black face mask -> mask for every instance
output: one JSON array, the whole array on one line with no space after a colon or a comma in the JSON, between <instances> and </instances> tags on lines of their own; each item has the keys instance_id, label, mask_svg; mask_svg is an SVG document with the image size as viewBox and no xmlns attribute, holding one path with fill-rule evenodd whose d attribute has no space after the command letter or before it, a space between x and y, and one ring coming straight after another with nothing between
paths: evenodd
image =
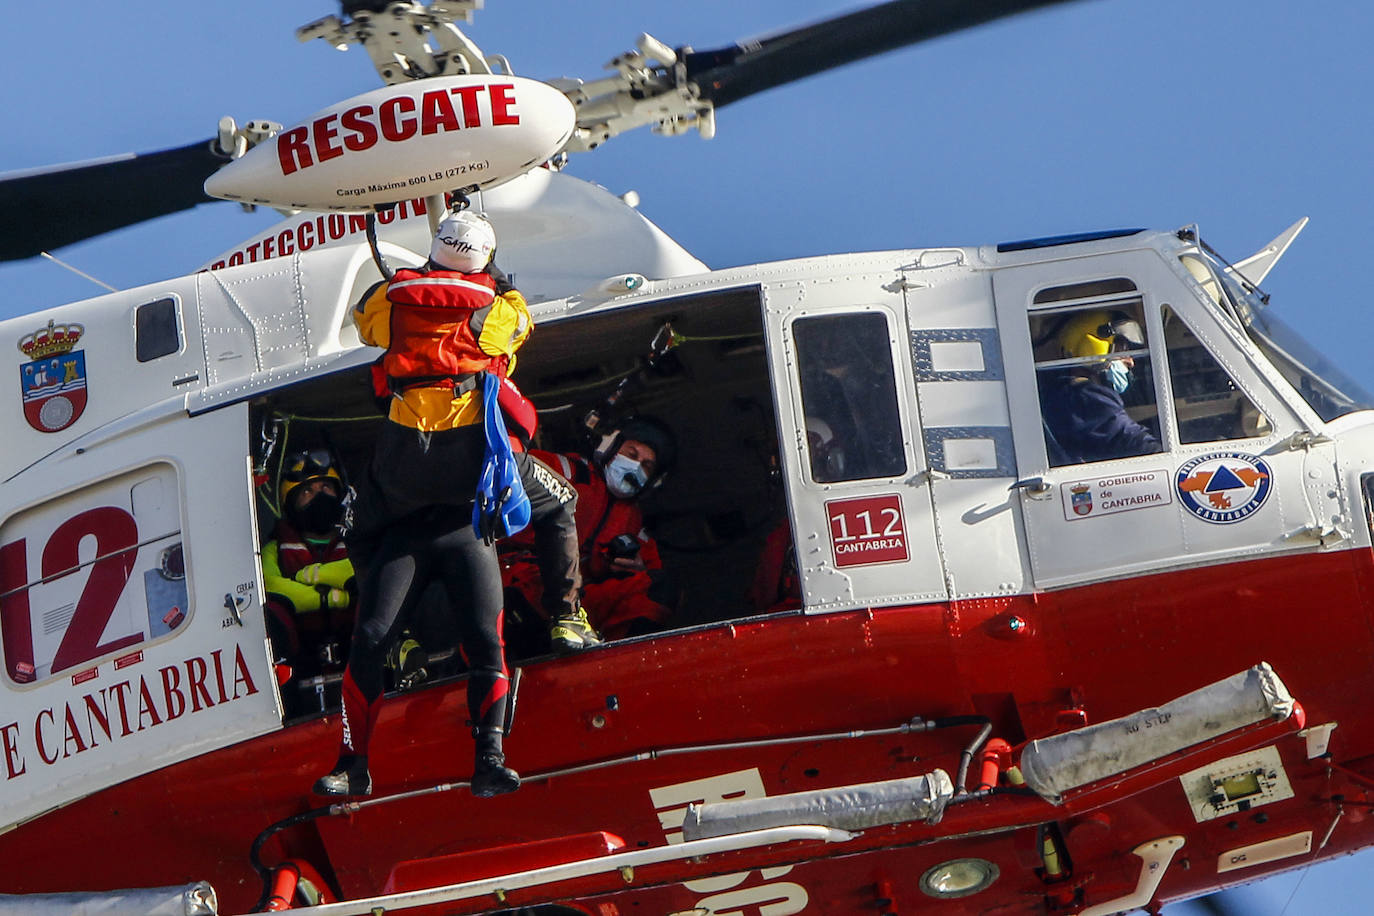
<instances>
[{"instance_id":1,"label":"black face mask","mask_svg":"<svg viewBox=\"0 0 1374 916\"><path fill-rule=\"evenodd\" d=\"M324 533L335 527L342 520L343 504L339 498L330 493L320 492L304 506L293 505L288 511L289 520L300 530L305 533Z\"/></svg>"}]
</instances>

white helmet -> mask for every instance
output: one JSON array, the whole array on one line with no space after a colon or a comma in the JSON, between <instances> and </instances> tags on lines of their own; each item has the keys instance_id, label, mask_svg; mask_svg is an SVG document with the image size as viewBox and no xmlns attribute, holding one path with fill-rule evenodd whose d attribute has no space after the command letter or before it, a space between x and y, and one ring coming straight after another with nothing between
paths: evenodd
<instances>
[{"instance_id":1,"label":"white helmet","mask_svg":"<svg viewBox=\"0 0 1374 916\"><path fill-rule=\"evenodd\" d=\"M819 482L834 482L844 479L845 465L845 449L829 424L819 417L807 416L806 421L807 438L813 479Z\"/></svg>"},{"instance_id":2,"label":"white helmet","mask_svg":"<svg viewBox=\"0 0 1374 916\"><path fill-rule=\"evenodd\" d=\"M494 228L485 218L468 210L448 215L440 224L430 250L429 259L446 269L467 273L479 272L489 264L496 246L496 238Z\"/></svg>"}]
</instances>

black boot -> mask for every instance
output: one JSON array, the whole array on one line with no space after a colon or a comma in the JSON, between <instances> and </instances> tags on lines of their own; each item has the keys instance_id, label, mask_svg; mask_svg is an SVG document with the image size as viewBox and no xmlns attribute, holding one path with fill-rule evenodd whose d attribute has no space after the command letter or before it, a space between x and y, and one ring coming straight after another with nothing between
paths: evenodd
<instances>
[{"instance_id":1,"label":"black boot","mask_svg":"<svg viewBox=\"0 0 1374 916\"><path fill-rule=\"evenodd\" d=\"M473 729L476 748L474 771L471 783L471 792L478 797L491 797L515 791L520 785L520 777L514 770L504 765L505 759L502 750L502 732L498 729Z\"/></svg>"},{"instance_id":2,"label":"black boot","mask_svg":"<svg viewBox=\"0 0 1374 916\"><path fill-rule=\"evenodd\" d=\"M313 792L318 795L327 796L366 796L372 793L372 784L365 756L342 755L331 772L317 780L313 787Z\"/></svg>"}]
</instances>

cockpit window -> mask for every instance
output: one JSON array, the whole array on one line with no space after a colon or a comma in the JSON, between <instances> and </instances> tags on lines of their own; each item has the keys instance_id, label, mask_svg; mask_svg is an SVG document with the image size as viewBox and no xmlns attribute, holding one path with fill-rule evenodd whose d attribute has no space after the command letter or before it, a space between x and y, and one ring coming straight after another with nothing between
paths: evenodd
<instances>
[{"instance_id":1,"label":"cockpit window","mask_svg":"<svg viewBox=\"0 0 1374 916\"><path fill-rule=\"evenodd\" d=\"M801 393L807 430L809 463L812 479L821 483L900 476L906 472L906 458L900 420L889 330L886 317L879 311L797 319L792 326L799 366Z\"/></svg>"},{"instance_id":2,"label":"cockpit window","mask_svg":"<svg viewBox=\"0 0 1374 916\"><path fill-rule=\"evenodd\" d=\"M1142 296L1131 281L1119 278L1041 290L1033 299L1029 319L1047 455L1053 467L1156 453L1162 450L1150 343L1146 335Z\"/></svg>"},{"instance_id":3,"label":"cockpit window","mask_svg":"<svg viewBox=\"0 0 1374 916\"><path fill-rule=\"evenodd\" d=\"M1271 431L1271 424L1245 393L1239 389L1229 374L1170 306L1164 305L1161 310L1168 368L1180 441L1184 444L1221 441L1264 436Z\"/></svg>"},{"instance_id":4,"label":"cockpit window","mask_svg":"<svg viewBox=\"0 0 1374 916\"><path fill-rule=\"evenodd\" d=\"M1128 278L1110 278L1106 279L1046 288L1039 291L1033 296L1033 305L1043 305L1080 299L1108 297L1112 295L1135 292L1138 287Z\"/></svg>"},{"instance_id":5,"label":"cockpit window","mask_svg":"<svg viewBox=\"0 0 1374 916\"><path fill-rule=\"evenodd\" d=\"M1254 287L1238 278L1230 268L1205 254L1188 254L1181 256L1182 263L1202 286L1211 300L1236 318L1254 343L1325 422L1348 413L1374 408L1374 398L1274 314Z\"/></svg>"}]
</instances>

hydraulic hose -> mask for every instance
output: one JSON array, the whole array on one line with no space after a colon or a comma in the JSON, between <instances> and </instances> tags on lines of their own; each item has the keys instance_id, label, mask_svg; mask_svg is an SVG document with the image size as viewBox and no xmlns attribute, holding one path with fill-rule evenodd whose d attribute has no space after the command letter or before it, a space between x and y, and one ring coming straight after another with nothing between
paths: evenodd
<instances>
[{"instance_id":1,"label":"hydraulic hose","mask_svg":"<svg viewBox=\"0 0 1374 916\"><path fill-rule=\"evenodd\" d=\"M976 715L966 715L941 718L933 720L934 727L940 728L961 725L981 724L982 727L971 743L965 748L961 754L957 776L954 783L956 796L967 794L966 779L973 757L991 733L992 723L988 717Z\"/></svg>"},{"instance_id":2,"label":"hydraulic hose","mask_svg":"<svg viewBox=\"0 0 1374 916\"><path fill-rule=\"evenodd\" d=\"M386 261L380 250L376 232L376 211L367 213L366 224L366 237L369 244L374 261L384 279L389 282L393 279L395 272Z\"/></svg>"}]
</instances>

